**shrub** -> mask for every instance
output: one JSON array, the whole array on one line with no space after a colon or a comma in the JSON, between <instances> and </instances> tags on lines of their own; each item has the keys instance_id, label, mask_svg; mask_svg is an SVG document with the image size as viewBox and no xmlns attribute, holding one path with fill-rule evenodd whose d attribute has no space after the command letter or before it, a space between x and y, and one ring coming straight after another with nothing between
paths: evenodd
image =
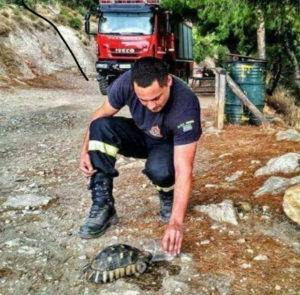
<instances>
[{"instance_id":1,"label":"shrub","mask_svg":"<svg viewBox=\"0 0 300 295\"><path fill-rule=\"evenodd\" d=\"M295 102L295 98L291 93L291 92L285 89L278 88L273 95L267 98L267 100L268 104L272 107L279 113L283 114L286 122L291 126L296 126L299 124L300 116L300 108L296 106Z\"/></svg>"},{"instance_id":2,"label":"shrub","mask_svg":"<svg viewBox=\"0 0 300 295\"><path fill-rule=\"evenodd\" d=\"M80 18L78 17L75 17L71 18L69 23L72 28L76 29L80 29L82 25L82 22Z\"/></svg>"},{"instance_id":3,"label":"shrub","mask_svg":"<svg viewBox=\"0 0 300 295\"><path fill-rule=\"evenodd\" d=\"M88 11L84 6L79 6L77 9L79 13L83 16L85 16Z\"/></svg>"}]
</instances>

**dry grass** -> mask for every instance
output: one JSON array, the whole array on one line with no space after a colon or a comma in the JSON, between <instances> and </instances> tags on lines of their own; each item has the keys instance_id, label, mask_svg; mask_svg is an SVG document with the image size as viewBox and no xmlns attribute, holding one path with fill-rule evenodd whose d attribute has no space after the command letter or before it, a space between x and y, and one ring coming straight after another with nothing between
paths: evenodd
<instances>
[{"instance_id":1,"label":"dry grass","mask_svg":"<svg viewBox=\"0 0 300 295\"><path fill-rule=\"evenodd\" d=\"M296 105L295 101L296 101L295 97L292 95L290 91L283 89L277 89L273 95L267 98L267 100L268 104L272 107L278 112L283 114L286 121L288 125L295 127L300 127L300 108Z\"/></svg>"},{"instance_id":2,"label":"dry grass","mask_svg":"<svg viewBox=\"0 0 300 295\"><path fill-rule=\"evenodd\" d=\"M15 76L20 73L19 65L15 58L15 53L9 48L2 43L0 41L0 64L4 64L5 68L9 75L10 76Z\"/></svg>"}]
</instances>

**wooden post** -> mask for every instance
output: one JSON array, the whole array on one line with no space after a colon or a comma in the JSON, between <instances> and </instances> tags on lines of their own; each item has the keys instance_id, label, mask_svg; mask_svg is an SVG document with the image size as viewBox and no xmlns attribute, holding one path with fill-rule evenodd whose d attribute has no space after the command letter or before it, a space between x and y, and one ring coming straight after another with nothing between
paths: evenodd
<instances>
[{"instance_id":1,"label":"wooden post","mask_svg":"<svg viewBox=\"0 0 300 295\"><path fill-rule=\"evenodd\" d=\"M216 71L216 95L215 93L216 101L216 106L217 110L216 119L216 127L219 129L223 129L224 123L224 107L225 103L226 83L226 70L222 68L217 68Z\"/></svg>"},{"instance_id":2,"label":"wooden post","mask_svg":"<svg viewBox=\"0 0 300 295\"><path fill-rule=\"evenodd\" d=\"M269 124L269 123L265 117L263 115L256 107L248 98L240 88L234 81L230 76L231 75L226 74L226 80L228 84L231 89L242 101L249 109L253 114L255 117L261 121L263 125L268 126Z\"/></svg>"}]
</instances>

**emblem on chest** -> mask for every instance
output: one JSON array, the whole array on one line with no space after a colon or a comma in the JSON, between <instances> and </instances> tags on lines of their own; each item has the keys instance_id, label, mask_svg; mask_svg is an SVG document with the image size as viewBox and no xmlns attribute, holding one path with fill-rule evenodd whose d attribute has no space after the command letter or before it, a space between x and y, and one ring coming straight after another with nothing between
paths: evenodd
<instances>
[{"instance_id":1,"label":"emblem on chest","mask_svg":"<svg viewBox=\"0 0 300 295\"><path fill-rule=\"evenodd\" d=\"M163 137L161 133L161 131L158 125L156 125L152 127L149 131L150 134L155 137L159 137L159 138Z\"/></svg>"}]
</instances>

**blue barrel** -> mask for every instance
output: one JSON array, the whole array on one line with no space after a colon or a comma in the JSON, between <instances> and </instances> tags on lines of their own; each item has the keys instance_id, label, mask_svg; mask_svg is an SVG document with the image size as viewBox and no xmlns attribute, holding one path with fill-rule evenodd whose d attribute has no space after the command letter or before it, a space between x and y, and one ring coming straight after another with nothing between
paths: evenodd
<instances>
[{"instance_id":1,"label":"blue barrel","mask_svg":"<svg viewBox=\"0 0 300 295\"><path fill-rule=\"evenodd\" d=\"M266 61L233 61L226 63L226 68L229 74L232 78L239 86L247 96L252 103L262 112L265 104L266 82ZM235 106L236 107L238 103L234 101L239 100L242 109L242 104L239 98L230 90L226 93L225 112L228 117L232 117L232 109L233 101L236 103ZM245 112L249 117L249 123L255 125L259 125L261 122L254 117L251 112ZM226 109L231 110L227 115ZM228 102L228 108L227 105L227 100Z\"/></svg>"}]
</instances>

